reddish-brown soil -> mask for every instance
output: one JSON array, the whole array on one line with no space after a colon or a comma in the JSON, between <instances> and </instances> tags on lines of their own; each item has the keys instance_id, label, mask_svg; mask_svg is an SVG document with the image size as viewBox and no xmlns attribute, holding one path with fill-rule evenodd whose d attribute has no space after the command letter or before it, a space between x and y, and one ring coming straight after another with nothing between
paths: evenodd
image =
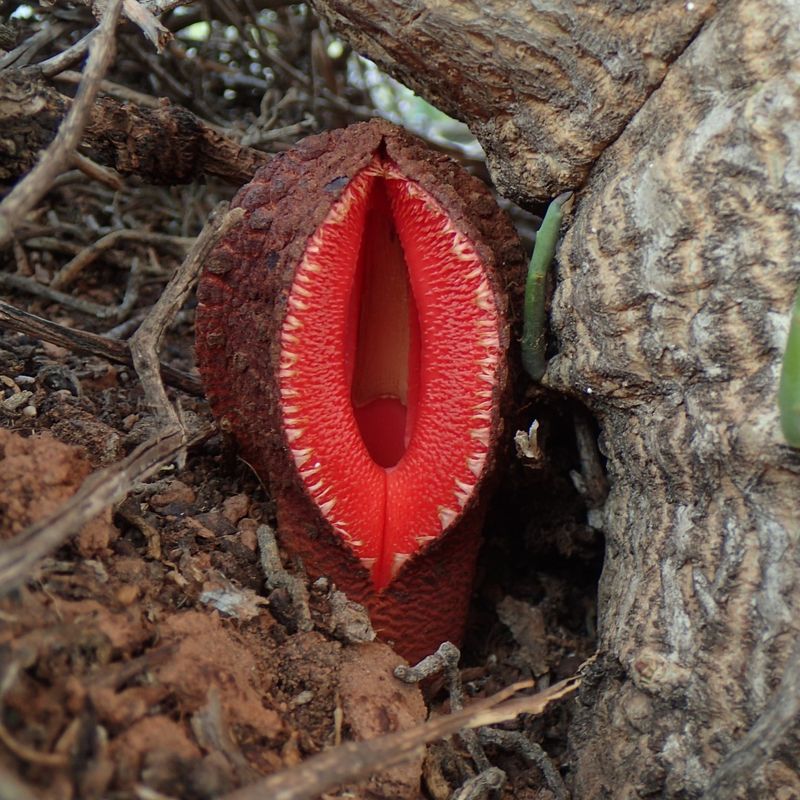
<instances>
[{"instance_id":1,"label":"reddish-brown soil","mask_svg":"<svg viewBox=\"0 0 800 800\"><path fill-rule=\"evenodd\" d=\"M426 713L421 693L398 682L390 671L400 660L385 644L352 644L337 639L327 587L316 584L310 592L315 631L297 632L290 603L280 590L266 596L256 546L256 527L271 516L270 498L250 471L219 438L191 452L188 465L179 475L169 470L85 527L78 537L40 564L25 587L0 601L0 662L3 666L0 768L18 774L45 798L134 798L136 785L146 785L173 797L211 798L344 740L378 735L422 720ZM591 535L567 513L545 502L559 481L526 471L543 488L532 494L507 480L504 493L515 497L517 514L494 514L496 528L481 559L482 587L475 600L466 647L465 677L470 696L482 697L521 677L536 676L540 686L569 675L591 651L592 587L596 565ZM128 452L141 436L140 392L130 372L46 348L15 333L0 333L0 372L10 380L32 374L36 383L22 381L39 416L4 413L0 430L0 529L6 539L53 510L76 489L90 472ZM409 798L421 796L420 777L429 796L445 798L469 773L472 764L457 741L431 748L426 759L391 770L358 789L358 796ZM537 770L500 751L492 756L511 775L508 797L546 797ZM521 727L544 742L557 762L567 705ZM426 688L429 702L448 710L440 681ZM521 521L527 514L544 522L546 535ZM207 414L204 404L184 397L185 409ZM513 527L513 537L499 530L500 521ZM20 390L6 381L6 398ZM51 387L46 376L61 376Z\"/></svg>"}]
</instances>

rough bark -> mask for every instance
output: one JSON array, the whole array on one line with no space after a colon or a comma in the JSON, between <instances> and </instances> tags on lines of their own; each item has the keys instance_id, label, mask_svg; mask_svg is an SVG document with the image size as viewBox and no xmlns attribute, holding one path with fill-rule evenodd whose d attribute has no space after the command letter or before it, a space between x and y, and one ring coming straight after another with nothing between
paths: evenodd
<instances>
[{"instance_id":1,"label":"rough bark","mask_svg":"<svg viewBox=\"0 0 800 800\"><path fill-rule=\"evenodd\" d=\"M502 192L518 199L544 198L583 183L594 161L663 79L669 66L716 7L716 0L598 0L500 2L437 0L312 0L313 7L358 50L445 111L467 122L485 149L494 180Z\"/></svg>"},{"instance_id":2,"label":"rough bark","mask_svg":"<svg viewBox=\"0 0 800 800\"><path fill-rule=\"evenodd\" d=\"M428 10L373 0L349 4L319 0L314 4L358 47L435 102L462 116L483 140L500 187L516 196L552 194L579 179L598 154L560 253L559 286L552 307L558 352L544 379L550 387L582 397L598 416L612 486L602 517L608 552L600 592L600 656L583 688L571 734L571 783L575 797L793 797L800 791L797 705L800 586L800 456L781 443L775 396L791 303L800 278L800 60L800 8L794 0L729 0L712 16L713 4L558 4L559 12L540 12L540 2L507 9L503 3L435 3ZM609 65L646 64L620 82ZM565 30L576 43L566 49Z\"/></svg>"},{"instance_id":3,"label":"rough bark","mask_svg":"<svg viewBox=\"0 0 800 800\"><path fill-rule=\"evenodd\" d=\"M187 110L164 101L158 108L148 108L120 101L104 94L95 104L81 143L81 152L125 175L136 175L151 183L165 185L188 183L211 175L237 185L248 181L258 167L268 162L270 155L241 145L210 127ZM8 181L27 173L37 162L40 151L52 141L62 119L69 109L71 101L30 70L9 70L0 74L0 181Z\"/></svg>"},{"instance_id":4,"label":"rough bark","mask_svg":"<svg viewBox=\"0 0 800 800\"><path fill-rule=\"evenodd\" d=\"M767 707L783 675L800 628L798 455L783 445L777 418L776 392L791 303L800 275L796 244L800 239L800 8L790 0L731 2L694 41L616 144L602 155L561 252L561 282L553 310L561 354L550 364L547 381L556 388L582 391L600 419L612 490L603 513L608 549L600 596L603 662L595 690L587 694L572 737L577 797L594 797L605 786L616 796L637 797L665 786L667 796L700 796L714 772ZM720 797L775 796L800 790L797 730L771 748Z\"/></svg>"}]
</instances>

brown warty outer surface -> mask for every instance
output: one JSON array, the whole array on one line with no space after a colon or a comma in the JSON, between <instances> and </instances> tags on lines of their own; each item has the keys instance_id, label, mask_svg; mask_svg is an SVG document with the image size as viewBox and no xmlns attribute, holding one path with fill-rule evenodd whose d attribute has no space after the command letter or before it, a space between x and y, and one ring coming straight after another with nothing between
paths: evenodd
<instances>
[{"instance_id":1,"label":"brown warty outer surface","mask_svg":"<svg viewBox=\"0 0 800 800\"><path fill-rule=\"evenodd\" d=\"M222 430L233 435L244 458L268 484L278 510L278 534L285 549L300 557L311 575L329 575L343 591L368 608L377 633L411 661L425 656L445 640L461 641L478 551L487 492L495 468L509 396L508 350L512 338L508 299L522 291L525 267L520 241L508 217L498 207L489 189L447 156L431 150L418 139L382 119L307 138L291 150L277 156L240 190L232 205L246 209L245 220L218 245L205 266L198 290L196 346L199 366L210 404ZM460 496L461 508L438 507L442 529L434 536L420 537L419 548L393 561L390 578L378 581L370 568L375 559L366 557L327 511L333 504L314 494L297 438L313 434L320 443L334 442L343 432L319 416L295 429L287 403L294 356L287 362L287 340L312 341L321 332L300 325L307 305L297 302L298 277L309 268L309 251L321 243L319 230L340 219L358 199L355 187L368 180L391 187L381 191L386 205L404 188L420 207L438 209L437 229L446 228L472 260L486 306L496 322L484 386L486 434L475 481ZM452 431L442 428L436 440L446 453ZM416 511L414 497L407 497L407 523L412 524ZM334 253L329 258L356 263L360 255ZM425 298L411 297L412 308L425 304ZM439 444L429 448L435 461ZM287 332L297 325L297 337Z\"/></svg>"}]
</instances>

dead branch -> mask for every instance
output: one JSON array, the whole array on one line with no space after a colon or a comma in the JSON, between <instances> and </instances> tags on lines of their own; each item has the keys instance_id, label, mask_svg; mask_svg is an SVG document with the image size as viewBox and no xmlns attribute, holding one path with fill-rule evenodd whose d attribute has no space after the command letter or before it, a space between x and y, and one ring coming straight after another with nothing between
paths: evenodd
<instances>
[{"instance_id":1,"label":"dead branch","mask_svg":"<svg viewBox=\"0 0 800 800\"><path fill-rule=\"evenodd\" d=\"M24 216L48 191L56 177L69 165L70 157L79 144L83 131L89 121L92 107L99 88L99 84L113 59L115 30L121 7L121 0L110 0L97 31L97 36L91 47L91 53L84 72L84 77L71 108L52 143L36 166L0 203L0 247L11 239L14 230Z\"/></svg>"},{"instance_id":2,"label":"dead branch","mask_svg":"<svg viewBox=\"0 0 800 800\"><path fill-rule=\"evenodd\" d=\"M425 744L455 733L464 728L475 728L507 721L523 713L540 714L553 702L573 694L580 684L580 678L574 677L558 683L539 694L508 699L520 690L531 686L531 682L516 684L460 712L435 719L409 729L362 742L350 742L325 751L307 759L297 766L280 772L225 796L222 800L261 800L266 797L276 800L311 800L322 793L342 784L361 780L376 772L397 764L411 757Z\"/></svg>"},{"instance_id":3,"label":"dead branch","mask_svg":"<svg viewBox=\"0 0 800 800\"><path fill-rule=\"evenodd\" d=\"M228 203L221 203L216 208L207 224L195 242L183 263L176 271L158 301L130 340L130 350L135 369L141 381L147 402L155 412L158 423L166 428L181 426L177 413L169 401L160 377L160 365L158 353L164 333L174 317L183 305L196 281L203 263L214 246L232 227L240 221L244 213L243 209L228 210Z\"/></svg>"},{"instance_id":4,"label":"dead branch","mask_svg":"<svg viewBox=\"0 0 800 800\"><path fill-rule=\"evenodd\" d=\"M95 472L88 476L77 493L47 518L30 526L0 548L0 595L6 594L24 583L39 560L50 553L75 534L89 521L109 506L123 498L136 484L167 464L187 446L200 441L210 433L210 429L204 429L194 435L188 443L184 439L183 429L156 436L141 445L127 457L115 465Z\"/></svg>"},{"instance_id":5,"label":"dead branch","mask_svg":"<svg viewBox=\"0 0 800 800\"><path fill-rule=\"evenodd\" d=\"M597 0L592 3L508 3L503 0L483 0L479 3L406 3L393 0L311 0L312 8L357 51L440 108L467 123L483 145L496 184L503 194L530 199L552 197L583 182L599 153L614 139L662 79L670 63L714 10L717 4L700 0L687 9L684 0L649 0L637 4L635 15L613 0Z\"/></svg>"},{"instance_id":6,"label":"dead branch","mask_svg":"<svg viewBox=\"0 0 800 800\"><path fill-rule=\"evenodd\" d=\"M84 331L69 328L15 308L0 300L0 327L19 332L65 348L73 352L98 356L115 363L133 367L133 360L127 342L117 340ZM163 379L169 384L191 395L200 396L204 393L200 380L195 376L161 362L160 372Z\"/></svg>"},{"instance_id":7,"label":"dead branch","mask_svg":"<svg viewBox=\"0 0 800 800\"><path fill-rule=\"evenodd\" d=\"M90 118L80 140L81 151L98 163L114 169L122 175L135 175L153 184L164 185L184 184L212 176L237 186L250 180L256 170L272 157L268 154L242 145L182 107L128 91L129 99L146 100L146 104L125 102L108 95L99 96L91 109ZM9 180L28 172L39 150L53 141L55 127L70 107L72 101L29 70L0 72L0 129L4 130L4 138L14 145L0 145L0 180ZM125 91L117 84L100 84L117 96ZM73 73L66 73L70 82L74 79Z\"/></svg>"}]
</instances>

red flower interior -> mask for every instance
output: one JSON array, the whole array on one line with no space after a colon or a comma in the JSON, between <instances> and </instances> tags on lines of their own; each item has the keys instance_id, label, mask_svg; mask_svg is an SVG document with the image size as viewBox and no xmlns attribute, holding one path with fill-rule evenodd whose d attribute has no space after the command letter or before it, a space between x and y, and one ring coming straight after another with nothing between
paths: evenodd
<instances>
[{"instance_id":1,"label":"red flower interior","mask_svg":"<svg viewBox=\"0 0 800 800\"><path fill-rule=\"evenodd\" d=\"M281 332L280 390L284 428L296 466L308 492L332 526L368 568L377 591L384 590L407 559L446 530L467 503L485 467L499 357L499 313L483 266L472 243L453 223L441 205L380 152L353 178L309 242L293 283Z\"/></svg>"}]
</instances>

